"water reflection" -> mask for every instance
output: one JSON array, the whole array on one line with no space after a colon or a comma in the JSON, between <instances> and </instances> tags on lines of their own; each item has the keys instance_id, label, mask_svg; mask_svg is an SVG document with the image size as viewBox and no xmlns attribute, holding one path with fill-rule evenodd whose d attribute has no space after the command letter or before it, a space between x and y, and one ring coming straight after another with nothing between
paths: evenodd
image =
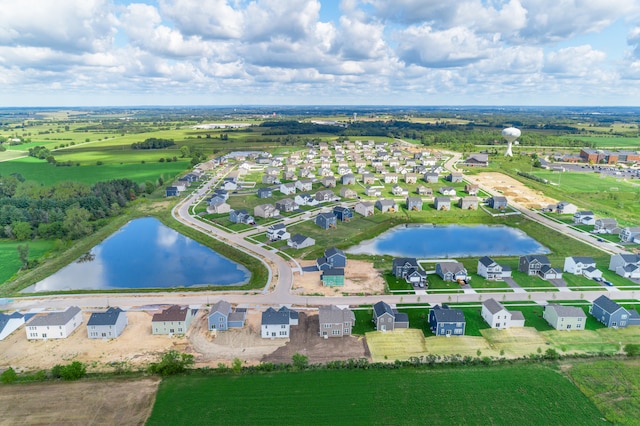
<instances>
[{"instance_id":1,"label":"water reflection","mask_svg":"<svg viewBox=\"0 0 640 426\"><path fill-rule=\"evenodd\" d=\"M532 254L542 254L549 253L548 249L520 230L504 226L489 226L485 225L469 226L452 225L448 226L402 226L393 228L374 239L365 241L347 250L350 254L390 255L400 257L435 258L453 257L492 256L518 256Z\"/></svg>"},{"instance_id":2,"label":"water reflection","mask_svg":"<svg viewBox=\"0 0 640 426\"><path fill-rule=\"evenodd\" d=\"M134 219L103 242L60 271L25 290L31 292L88 289L93 290L127 288L159 288L186 287L206 285L231 285L246 283L250 276L249 271L243 266L231 261L208 248L161 224L157 219L152 218Z\"/></svg>"}]
</instances>

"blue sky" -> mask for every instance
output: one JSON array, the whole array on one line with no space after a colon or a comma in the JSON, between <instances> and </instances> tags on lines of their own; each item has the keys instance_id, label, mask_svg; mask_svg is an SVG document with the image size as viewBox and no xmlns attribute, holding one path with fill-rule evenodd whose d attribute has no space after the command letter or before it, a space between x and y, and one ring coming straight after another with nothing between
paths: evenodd
<instances>
[{"instance_id":1,"label":"blue sky","mask_svg":"<svg viewBox=\"0 0 640 426\"><path fill-rule=\"evenodd\" d=\"M0 19L0 106L185 105L285 104L376 105L640 105L640 2L629 0L167 0L2 0Z\"/></svg>"}]
</instances>

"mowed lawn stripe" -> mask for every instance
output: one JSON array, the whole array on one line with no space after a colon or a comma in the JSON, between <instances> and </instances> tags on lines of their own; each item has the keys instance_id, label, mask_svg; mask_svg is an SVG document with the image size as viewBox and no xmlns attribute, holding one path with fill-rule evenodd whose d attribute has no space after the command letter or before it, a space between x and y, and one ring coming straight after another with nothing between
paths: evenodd
<instances>
[{"instance_id":1,"label":"mowed lawn stripe","mask_svg":"<svg viewBox=\"0 0 640 426\"><path fill-rule=\"evenodd\" d=\"M471 368L427 370L406 369L392 370L325 370L288 373L206 376L185 376L165 378L161 384L148 425L207 424L473 424L513 425L525 421L532 424L594 425L603 423L601 413L567 378L547 367L518 365L487 368Z\"/></svg>"}]
</instances>

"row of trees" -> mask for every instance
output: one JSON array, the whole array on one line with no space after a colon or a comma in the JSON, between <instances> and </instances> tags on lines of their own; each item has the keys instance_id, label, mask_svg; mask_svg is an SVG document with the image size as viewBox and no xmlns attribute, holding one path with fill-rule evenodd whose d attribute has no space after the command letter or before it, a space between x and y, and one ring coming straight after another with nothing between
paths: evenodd
<instances>
[{"instance_id":1,"label":"row of trees","mask_svg":"<svg viewBox=\"0 0 640 426\"><path fill-rule=\"evenodd\" d=\"M141 142L133 143L131 146L132 149L161 149L176 145L174 141L170 139L152 138L148 138Z\"/></svg>"}]
</instances>

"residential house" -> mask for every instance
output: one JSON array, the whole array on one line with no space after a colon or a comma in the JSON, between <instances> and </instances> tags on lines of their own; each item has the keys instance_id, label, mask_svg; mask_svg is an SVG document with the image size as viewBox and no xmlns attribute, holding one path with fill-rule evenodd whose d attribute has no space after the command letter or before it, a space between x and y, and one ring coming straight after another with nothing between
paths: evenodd
<instances>
[{"instance_id":1,"label":"residential house","mask_svg":"<svg viewBox=\"0 0 640 426\"><path fill-rule=\"evenodd\" d=\"M275 208L281 212L291 212L297 209L299 207L298 206L293 199L289 198L279 200L275 202Z\"/></svg>"},{"instance_id":2,"label":"residential house","mask_svg":"<svg viewBox=\"0 0 640 426\"><path fill-rule=\"evenodd\" d=\"M331 201L335 199L336 195L330 190L323 190L316 192L315 196L316 200L320 202L327 201Z\"/></svg>"},{"instance_id":3,"label":"residential house","mask_svg":"<svg viewBox=\"0 0 640 426\"><path fill-rule=\"evenodd\" d=\"M294 199L295 204L299 206L314 206L320 203L319 202L319 201L315 199L315 197L308 193L304 193L300 194L297 194Z\"/></svg>"},{"instance_id":4,"label":"residential house","mask_svg":"<svg viewBox=\"0 0 640 426\"><path fill-rule=\"evenodd\" d=\"M445 281L465 281L469 279L469 277L466 269L462 263L455 261L448 262L440 262L436 264L436 274L441 277Z\"/></svg>"},{"instance_id":5,"label":"residential house","mask_svg":"<svg viewBox=\"0 0 640 426\"><path fill-rule=\"evenodd\" d=\"M212 203L211 204L211 201L207 207L207 213L212 214L223 214L230 213L231 209L230 205L220 199ZM217 198L219 197L215 197L213 198Z\"/></svg>"},{"instance_id":6,"label":"residential house","mask_svg":"<svg viewBox=\"0 0 640 426\"><path fill-rule=\"evenodd\" d=\"M235 210L231 211L229 219L232 223L236 223L251 224L255 223L253 216L249 215L246 209L241 209L239 210Z\"/></svg>"},{"instance_id":7,"label":"residential house","mask_svg":"<svg viewBox=\"0 0 640 426\"><path fill-rule=\"evenodd\" d=\"M617 223L617 220L612 218L603 218L595 220L594 226L593 233L612 234L619 234L621 231Z\"/></svg>"},{"instance_id":8,"label":"residential house","mask_svg":"<svg viewBox=\"0 0 640 426\"><path fill-rule=\"evenodd\" d=\"M417 182L417 175L414 173L406 173L404 177L405 181L405 183L410 184L416 184Z\"/></svg>"},{"instance_id":9,"label":"residential house","mask_svg":"<svg viewBox=\"0 0 640 426\"><path fill-rule=\"evenodd\" d=\"M317 225L324 229L337 228L337 222L336 217L331 213L321 213L316 216L314 221L316 225Z\"/></svg>"},{"instance_id":10,"label":"residential house","mask_svg":"<svg viewBox=\"0 0 640 426\"><path fill-rule=\"evenodd\" d=\"M573 221L575 224L590 225L595 225L595 216L593 212L591 211L579 211L574 214Z\"/></svg>"},{"instance_id":11,"label":"residential house","mask_svg":"<svg viewBox=\"0 0 640 426\"><path fill-rule=\"evenodd\" d=\"M439 196L434 198L434 206L436 210L450 210L451 208L451 202L449 197L445 196Z\"/></svg>"},{"instance_id":12,"label":"residential house","mask_svg":"<svg viewBox=\"0 0 640 426\"><path fill-rule=\"evenodd\" d=\"M286 225L282 223L278 223L270 226L267 229L267 237L270 241L274 241L287 240L291 237L289 233L286 229Z\"/></svg>"},{"instance_id":13,"label":"residential house","mask_svg":"<svg viewBox=\"0 0 640 426\"><path fill-rule=\"evenodd\" d=\"M281 170L277 167L267 167L265 170L265 174L270 176L274 176L275 177L279 175L280 171Z\"/></svg>"},{"instance_id":14,"label":"residential house","mask_svg":"<svg viewBox=\"0 0 640 426\"><path fill-rule=\"evenodd\" d=\"M151 324L153 335L162 335L185 334L187 331L195 314L195 312L187 306L172 305L159 313L153 315Z\"/></svg>"},{"instance_id":15,"label":"residential house","mask_svg":"<svg viewBox=\"0 0 640 426\"><path fill-rule=\"evenodd\" d=\"M551 264L547 256L541 255L528 255L520 257L518 270L525 273L530 276L535 275L541 275L541 271L544 266L551 267Z\"/></svg>"},{"instance_id":16,"label":"residential house","mask_svg":"<svg viewBox=\"0 0 640 426\"><path fill-rule=\"evenodd\" d=\"M292 195L296 193L296 188L295 183L290 182L288 183L283 183L281 184L279 189L282 194L287 195Z\"/></svg>"},{"instance_id":17,"label":"residential house","mask_svg":"<svg viewBox=\"0 0 640 426\"><path fill-rule=\"evenodd\" d=\"M611 256L609 267L608 269L623 277L633 279L640 279L640 254L634 254L618 253Z\"/></svg>"},{"instance_id":18,"label":"residential house","mask_svg":"<svg viewBox=\"0 0 640 426\"><path fill-rule=\"evenodd\" d=\"M362 180L364 185L370 185L374 184L375 180L375 178L374 174L368 173L364 173L362 176Z\"/></svg>"},{"instance_id":19,"label":"residential house","mask_svg":"<svg viewBox=\"0 0 640 426\"><path fill-rule=\"evenodd\" d=\"M324 176L321 180L322 185L326 188L331 188L336 187L336 182L337 184L336 178L333 176Z\"/></svg>"},{"instance_id":20,"label":"residential house","mask_svg":"<svg viewBox=\"0 0 640 426\"><path fill-rule=\"evenodd\" d=\"M407 209L410 210L421 211L423 207L423 202L422 198L418 197L407 197L406 200Z\"/></svg>"},{"instance_id":21,"label":"residential house","mask_svg":"<svg viewBox=\"0 0 640 426\"><path fill-rule=\"evenodd\" d=\"M233 311L231 303L221 300L211 306L207 317L208 327L209 331L225 331L231 328L244 328L247 312L246 308L237 308Z\"/></svg>"},{"instance_id":22,"label":"residential house","mask_svg":"<svg viewBox=\"0 0 640 426\"><path fill-rule=\"evenodd\" d=\"M482 153L472 153L469 157L464 160L463 165L467 167L487 167L489 161L488 154Z\"/></svg>"},{"instance_id":23,"label":"residential house","mask_svg":"<svg viewBox=\"0 0 640 426\"><path fill-rule=\"evenodd\" d=\"M25 323L24 315L16 311L10 314L0 313L0 341L4 340L8 336Z\"/></svg>"},{"instance_id":24,"label":"residential house","mask_svg":"<svg viewBox=\"0 0 640 426\"><path fill-rule=\"evenodd\" d=\"M394 173L386 173L388 174L384 175L384 183L387 184L397 184L398 182L398 175Z\"/></svg>"},{"instance_id":25,"label":"residential house","mask_svg":"<svg viewBox=\"0 0 640 426\"><path fill-rule=\"evenodd\" d=\"M506 277L511 277L511 268L506 265L501 265L496 262L491 258L487 256L484 256L478 260L477 274L483 277L488 280L502 280Z\"/></svg>"},{"instance_id":26,"label":"residential house","mask_svg":"<svg viewBox=\"0 0 640 426\"><path fill-rule=\"evenodd\" d=\"M460 197L458 201L458 205L461 209L466 210L477 210L478 206L478 198L474 196L468 196L464 197Z\"/></svg>"},{"instance_id":27,"label":"residential house","mask_svg":"<svg viewBox=\"0 0 640 426\"><path fill-rule=\"evenodd\" d=\"M425 287L427 284L427 274L419 265L416 258L394 258L392 264L392 273L399 278L404 278L407 282L416 286Z\"/></svg>"},{"instance_id":28,"label":"residential house","mask_svg":"<svg viewBox=\"0 0 640 426\"><path fill-rule=\"evenodd\" d=\"M354 185L356 182L355 174L349 173L344 175L341 178L341 183L344 185Z\"/></svg>"},{"instance_id":29,"label":"residential house","mask_svg":"<svg viewBox=\"0 0 640 426\"><path fill-rule=\"evenodd\" d=\"M334 247L329 249L325 250L325 254L321 257L316 260L316 265L319 270L323 270L339 268L346 268L346 256L342 250L341 250Z\"/></svg>"},{"instance_id":30,"label":"residential house","mask_svg":"<svg viewBox=\"0 0 640 426\"><path fill-rule=\"evenodd\" d=\"M377 200L375 203L375 207L379 209L382 213L390 212L394 212L398 211L398 207L395 201L396 200L388 199L380 199L382 200Z\"/></svg>"},{"instance_id":31,"label":"residential house","mask_svg":"<svg viewBox=\"0 0 640 426\"><path fill-rule=\"evenodd\" d=\"M259 188L257 192L258 197L261 198L269 198L273 196L273 189L271 188L265 187L267 188Z\"/></svg>"},{"instance_id":32,"label":"residential house","mask_svg":"<svg viewBox=\"0 0 640 426\"><path fill-rule=\"evenodd\" d=\"M602 272L596 269L597 268L595 260L591 257L581 256L575 256L571 257L566 257L564 263L563 271L576 275L589 275L587 278L602 277Z\"/></svg>"},{"instance_id":33,"label":"residential house","mask_svg":"<svg viewBox=\"0 0 640 426\"><path fill-rule=\"evenodd\" d=\"M436 172L428 172L424 174L424 180L428 183L437 183L439 178L439 174Z\"/></svg>"},{"instance_id":34,"label":"residential house","mask_svg":"<svg viewBox=\"0 0 640 426\"><path fill-rule=\"evenodd\" d=\"M478 193L479 189L479 185L475 184L466 184L465 187L464 191L468 193L471 196L476 196Z\"/></svg>"},{"instance_id":35,"label":"residential house","mask_svg":"<svg viewBox=\"0 0 640 426\"><path fill-rule=\"evenodd\" d=\"M448 196L454 196L456 195L456 191L455 188L446 186L443 186L439 188L439 192L443 195Z\"/></svg>"},{"instance_id":36,"label":"residential house","mask_svg":"<svg viewBox=\"0 0 640 426\"><path fill-rule=\"evenodd\" d=\"M121 334L128 323L127 315L122 309L115 307L110 307L104 312L96 312L92 313L87 323L88 338L93 339L101 338L106 339L117 338Z\"/></svg>"},{"instance_id":37,"label":"residential house","mask_svg":"<svg viewBox=\"0 0 640 426\"><path fill-rule=\"evenodd\" d=\"M357 198L357 193L354 189L347 187L342 187L340 190L340 195L342 198L349 199L353 199Z\"/></svg>"},{"instance_id":38,"label":"residential house","mask_svg":"<svg viewBox=\"0 0 640 426\"><path fill-rule=\"evenodd\" d=\"M279 183L279 181L278 176L268 175L263 175L261 181L264 184L272 185L273 184Z\"/></svg>"},{"instance_id":39,"label":"residential house","mask_svg":"<svg viewBox=\"0 0 640 426\"><path fill-rule=\"evenodd\" d=\"M562 331L579 330L584 330L586 321L586 313L579 307L566 306L555 304L549 304L544 307L543 317L554 329Z\"/></svg>"},{"instance_id":40,"label":"residential house","mask_svg":"<svg viewBox=\"0 0 640 426\"><path fill-rule=\"evenodd\" d=\"M433 196L433 190L430 188L423 185L419 185L416 189L416 193L421 196L426 196L430 197Z\"/></svg>"},{"instance_id":41,"label":"residential house","mask_svg":"<svg viewBox=\"0 0 640 426\"><path fill-rule=\"evenodd\" d=\"M459 172L451 172L447 177L446 179L451 182L454 183L461 183L463 180L463 174Z\"/></svg>"},{"instance_id":42,"label":"residential house","mask_svg":"<svg viewBox=\"0 0 640 426\"><path fill-rule=\"evenodd\" d=\"M298 325L299 313L284 306L277 311L271 307L262 313L261 328L261 338L289 338L290 334L291 326Z\"/></svg>"},{"instance_id":43,"label":"residential house","mask_svg":"<svg viewBox=\"0 0 640 426\"><path fill-rule=\"evenodd\" d=\"M367 186L365 189L365 195L368 196L373 197L377 197L381 196L381 192L380 189L371 186Z\"/></svg>"},{"instance_id":44,"label":"residential house","mask_svg":"<svg viewBox=\"0 0 640 426\"><path fill-rule=\"evenodd\" d=\"M400 185L394 185L392 188L392 194L396 196L407 196L408 194L408 190L399 186Z\"/></svg>"},{"instance_id":45,"label":"residential house","mask_svg":"<svg viewBox=\"0 0 640 426\"><path fill-rule=\"evenodd\" d=\"M283 180L292 181L296 181L297 179L295 168L292 168L284 171L282 176L283 178Z\"/></svg>"},{"instance_id":46,"label":"residential house","mask_svg":"<svg viewBox=\"0 0 640 426\"><path fill-rule=\"evenodd\" d=\"M254 216L258 217L267 218L277 217L281 211L272 204L263 204L261 205L257 205L254 209Z\"/></svg>"},{"instance_id":47,"label":"residential house","mask_svg":"<svg viewBox=\"0 0 640 426\"><path fill-rule=\"evenodd\" d=\"M503 210L507 208L507 198L503 196L493 196L488 199L488 203L489 207L490 207L497 210Z\"/></svg>"},{"instance_id":48,"label":"residential house","mask_svg":"<svg viewBox=\"0 0 640 426\"><path fill-rule=\"evenodd\" d=\"M165 189L165 191L166 197L179 196L181 192L177 186L167 186Z\"/></svg>"},{"instance_id":49,"label":"residential house","mask_svg":"<svg viewBox=\"0 0 640 426\"><path fill-rule=\"evenodd\" d=\"M619 236L621 242L626 243L640 243L640 227L627 227L622 229L621 230Z\"/></svg>"},{"instance_id":50,"label":"residential house","mask_svg":"<svg viewBox=\"0 0 640 426\"><path fill-rule=\"evenodd\" d=\"M321 279L323 286L328 287L340 287L344 286L345 280L345 272L344 268L331 268L327 269L322 269Z\"/></svg>"},{"instance_id":51,"label":"residential house","mask_svg":"<svg viewBox=\"0 0 640 426\"><path fill-rule=\"evenodd\" d=\"M374 204L370 202L358 202L355 206L354 208L355 212L365 217L374 215Z\"/></svg>"},{"instance_id":52,"label":"residential house","mask_svg":"<svg viewBox=\"0 0 640 426\"><path fill-rule=\"evenodd\" d=\"M337 206L333 208L333 213L334 215L337 219L338 220L342 222L346 222L350 221L353 217L353 210L347 207L345 207Z\"/></svg>"},{"instance_id":53,"label":"residential house","mask_svg":"<svg viewBox=\"0 0 640 426\"><path fill-rule=\"evenodd\" d=\"M65 311L47 312L39 313L35 315L27 322L25 327L27 339L32 340L63 339L66 338L73 333L76 329L83 321L82 312L78 306L70 306Z\"/></svg>"},{"instance_id":54,"label":"residential house","mask_svg":"<svg viewBox=\"0 0 640 426\"><path fill-rule=\"evenodd\" d=\"M629 309L629 310L621 306L604 295L602 295L593 301L593 303L589 310L589 313L606 326L612 328L626 328L627 326L640 325L640 316L636 310Z\"/></svg>"},{"instance_id":55,"label":"residential house","mask_svg":"<svg viewBox=\"0 0 640 426\"><path fill-rule=\"evenodd\" d=\"M441 336L464 335L466 322L463 312L458 309L453 309L446 305L435 305L429 312L429 323L431 331L437 336Z\"/></svg>"},{"instance_id":56,"label":"residential house","mask_svg":"<svg viewBox=\"0 0 640 426\"><path fill-rule=\"evenodd\" d=\"M305 236L301 234L295 234L287 241L287 245L292 248L296 249L300 249L304 248L309 247L315 244L315 240L313 238Z\"/></svg>"},{"instance_id":57,"label":"residential house","mask_svg":"<svg viewBox=\"0 0 640 426\"><path fill-rule=\"evenodd\" d=\"M569 202L563 201L561 201L556 205L555 212L559 214L573 214L577 213L577 206Z\"/></svg>"},{"instance_id":58,"label":"residential house","mask_svg":"<svg viewBox=\"0 0 640 426\"><path fill-rule=\"evenodd\" d=\"M311 191L312 187L313 181L309 179L303 179L295 182L295 186L297 190L302 191Z\"/></svg>"},{"instance_id":59,"label":"residential house","mask_svg":"<svg viewBox=\"0 0 640 426\"><path fill-rule=\"evenodd\" d=\"M319 309L319 334L323 337L341 337L351 335L353 326L355 325L355 315L349 308L340 308L334 305L330 305L328 306L321 306Z\"/></svg>"},{"instance_id":60,"label":"residential house","mask_svg":"<svg viewBox=\"0 0 640 426\"><path fill-rule=\"evenodd\" d=\"M408 315L404 313L401 313L391 308L391 306L384 302L380 301L373 305L373 316L372 320L376 327L376 331L392 331L397 328L408 328L409 324Z\"/></svg>"},{"instance_id":61,"label":"residential house","mask_svg":"<svg viewBox=\"0 0 640 426\"><path fill-rule=\"evenodd\" d=\"M502 329L506 329L512 327L523 327L525 322L522 312L518 311L509 311L501 304L494 299L491 298L484 301L482 305L481 315L484 320L489 324L491 328Z\"/></svg>"},{"instance_id":62,"label":"residential house","mask_svg":"<svg viewBox=\"0 0 640 426\"><path fill-rule=\"evenodd\" d=\"M225 201L227 201L229 197L229 192L226 190L218 188L214 190L212 199L215 197L219 197L223 199Z\"/></svg>"}]
</instances>

